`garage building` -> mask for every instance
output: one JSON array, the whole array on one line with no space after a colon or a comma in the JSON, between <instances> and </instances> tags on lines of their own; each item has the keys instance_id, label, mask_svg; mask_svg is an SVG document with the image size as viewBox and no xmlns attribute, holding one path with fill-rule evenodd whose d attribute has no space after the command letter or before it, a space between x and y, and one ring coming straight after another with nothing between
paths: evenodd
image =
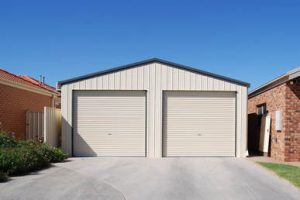
<instances>
[{"instance_id":1,"label":"garage building","mask_svg":"<svg viewBox=\"0 0 300 200\"><path fill-rule=\"evenodd\" d=\"M249 84L244 82L156 58L114 68L109 70L94 73L58 82L62 98L62 145L64 150L74 156L132 156L145 157L202 156L216 156L245 157L247 153L247 91Z\"/></svg>"}]
</instances>

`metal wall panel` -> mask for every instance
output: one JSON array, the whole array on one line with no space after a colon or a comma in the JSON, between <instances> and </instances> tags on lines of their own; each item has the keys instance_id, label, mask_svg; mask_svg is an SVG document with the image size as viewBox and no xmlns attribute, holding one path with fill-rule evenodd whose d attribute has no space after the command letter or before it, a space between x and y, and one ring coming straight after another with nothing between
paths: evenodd
<instances>
[{"instance_id":1,"label":"metal wall panel","mask_svg":"<svg viewBox=\"0 0 300 200\"><path fill-rule=\"evenodd\" d=\"M147 91L147 137L147 157L162 157L162 94L163 90L182 90L187 91L191 90L200 91L235 91L237 99L237 108L236 106L237 118L236 122L237 124L237 156L245 157L247 150L246 142L247 132L247 87L241 86L233 83L196 73L191 72L171 66L158 63L153 63L112 73L110 74L115 74L114 79L114 84L109 84L108 74L101 76L80 81L68 84L62 86L62 100L63 132L62 139L64 151L71 153L72 114L72 93L74 89L87 90L106 90L109 88L112 90L134 90L138 89ZM96 80L96 84L90 84Z\"/></svg>"}]
</instances>

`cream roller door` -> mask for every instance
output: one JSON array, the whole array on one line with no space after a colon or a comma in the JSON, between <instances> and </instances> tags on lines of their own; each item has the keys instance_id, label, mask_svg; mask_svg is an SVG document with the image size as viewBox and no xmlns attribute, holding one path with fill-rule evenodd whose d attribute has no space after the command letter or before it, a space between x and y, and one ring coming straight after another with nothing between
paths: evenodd
<instances>
[{"instance_id":1,"label":"cream roller door","mask_svg":"<svg viewBox=\"0 0 300 200\"><path fill-rule=\"evenodd\" d=\"M146 95L145 91L74 91L73 112L73 156L145 156L145 113Z\"/></svg>"},{"instance_id":2,"label":"cream roller door","mask_svg":"<svg viewBox=\"0 0 300 200\"><path fill-rule=\"evenodd\" d=\"M164 110L163 133L163 156L235 156L235 138L236 116L235 111L236 105L235 92L199 92L177 91L171 92L164 92Z\"/></svg>"}]
</instances>

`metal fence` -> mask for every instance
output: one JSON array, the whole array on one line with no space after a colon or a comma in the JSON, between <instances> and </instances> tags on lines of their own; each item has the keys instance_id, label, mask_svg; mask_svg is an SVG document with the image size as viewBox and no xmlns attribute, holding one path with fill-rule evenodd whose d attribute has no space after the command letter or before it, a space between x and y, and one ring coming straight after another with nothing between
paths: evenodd
<instances>
[{"instance_id":1,"label":"metal fence","mask_svg":"<svg viewBox=\"0 0 300 200\"><path fill-rule=\"evenodd\" d=\"M44 110L41 112L37 112L27 111L26 116L26 139L31 140L36 140L47 143L48 144L52 146L56 147L60 145L61 125L61 113L60 109L52 108L48 107L44 107Z\"/></svg>"},{"instance_id":2,"label":"metal fence","mask_svg":"<svg viewBox=\"0 0 300 200\"><path fill-rule=\"evenodd\" d=\"M26 139L32 140L36 140L43 141L44 135L44 122L43 124L44 118L44 113L42 112L37 112L27 111L26 114Z\"/></svg>"},{"instance_id":3,"label":"metal fence","mask_svg":"<svg viewBox=\"0 0 300 200\"><path fill-rule=\"evenodd\" d=\"M61 127L61 113L60 109L45 107L44 108L44 142L52 146L56 147L60 145Z\"/></svg>"}]
</instances>

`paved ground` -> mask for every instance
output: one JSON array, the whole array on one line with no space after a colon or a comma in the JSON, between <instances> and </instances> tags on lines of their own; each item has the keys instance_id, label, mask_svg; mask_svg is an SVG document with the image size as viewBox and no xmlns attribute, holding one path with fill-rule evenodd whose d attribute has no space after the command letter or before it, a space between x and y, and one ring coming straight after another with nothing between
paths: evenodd
<instances>
[{"instance_id":1,"label":"paved ground","mask_svg":"<svg viewBox=\"0 0 300 200\"><path fill-rule=\"evenodd\" d=\"M245 159L227 158L170 158L160 159L128 158L73 158L68 162L58 164L50 168L31 175L19 177L15 177L7 183L0 184L0 199L26 199L30 200L55 199L107 199L111 200L118 199L144 200L167 199L175 200L194 199L207 199L211 200L218 199L263 199L265 200L300 199L300 191L285 181L275 176L270 172L250 161Z\"/></svg>"}]
</instances>

